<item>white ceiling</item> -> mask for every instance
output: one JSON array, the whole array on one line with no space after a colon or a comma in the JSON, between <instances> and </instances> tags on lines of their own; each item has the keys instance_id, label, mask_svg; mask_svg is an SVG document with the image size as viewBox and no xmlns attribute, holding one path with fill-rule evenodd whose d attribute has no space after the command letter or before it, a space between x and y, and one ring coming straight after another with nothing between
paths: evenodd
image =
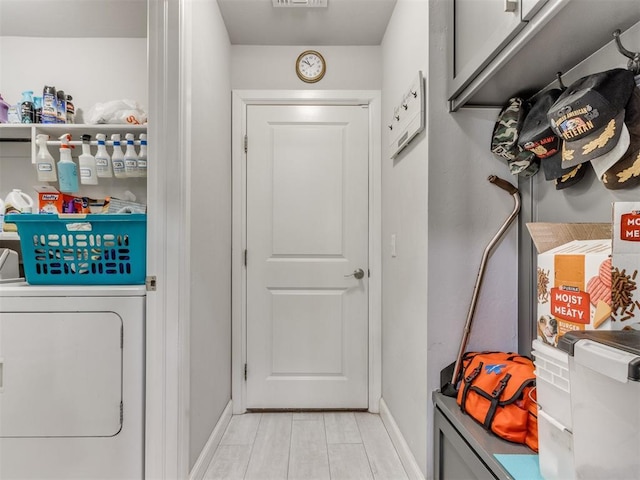
<instances>
[{"instance_id":1,"label":"white ceiling","mask_svg":"<svg viewBox=\"0 0 640 480\"><path fill-rule=\"evenodd\" d=\"M380 45L397 0L328 0L328 8L288 7L273 8L271 0L217 0L223 18L232 44L253 45Z\"/></svg>"},{"instance_id":2,"label":"white ceiling","mask_svg":"<svg viewBox=\"0 0 640 480\"><path fill-rule=\"evenodd\" d=\"M232 44L253 45L380 45L397 0L328 0L327 8L291 7L272 7L272 0L217 0L223 18ZM113 37L146 37L146 0L0 0L0 36Z\"/></svg>"}]
</instances>

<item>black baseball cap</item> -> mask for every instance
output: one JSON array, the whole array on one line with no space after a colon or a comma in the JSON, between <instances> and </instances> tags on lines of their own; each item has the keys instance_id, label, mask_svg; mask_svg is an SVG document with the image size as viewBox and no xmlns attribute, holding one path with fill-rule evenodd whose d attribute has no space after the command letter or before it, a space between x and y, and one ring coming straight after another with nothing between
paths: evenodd
<instances>
[{"instance_id":1,"label":"black baseball cap","mask_svg":"<svg viewBox=\"0 0 640 480\"><path fill-rule=\"evenodd\" d=\"M574 166L591 160L607 153L616 146L624 128L624 109L635 87L634 74L629 70L618 68L583 77L572 84L564 91L548 111L548 117L552 130L564 141L562 151L562 164L564 168Z\"/></svg>"},{"instance_id":2,"label":"black baseball cap","mask_svg":"<svg viewBox=\"0 0 640 480\"><path fill-rule=\"evenodd\" d=\"M544 166L544 160L557 154L560 148L560 140L551 128L547 113L551 107L557 100L562 93L561 89L552 89L541 93L534 100L535 102L526 116L520 133L518 143L524 149L533 152L536 156L542 160Z\"/></svg>"}]
</instances>

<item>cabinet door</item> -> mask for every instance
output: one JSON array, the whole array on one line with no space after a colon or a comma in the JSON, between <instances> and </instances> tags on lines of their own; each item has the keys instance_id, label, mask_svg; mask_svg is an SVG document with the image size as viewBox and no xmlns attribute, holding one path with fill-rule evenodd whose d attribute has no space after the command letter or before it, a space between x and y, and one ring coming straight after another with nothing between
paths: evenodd
<instances>
[{"instance_id":1,"label":"cabinet door","mask_svg":"<svg viewBox=\"0 0 640 480\"><path fill-rule=\"evenodd\" d=\"M435 443L434 448L434 479L439 480L460 479L458 480L492 480L496 478L469 446L454 427L448 421L439 410L435 407L434 426Z\"/></svg>"},{"instance_id":2,"label":"cabinet door","mask_svg":"<svg viewBox=\"0 0 640 480\"><path fill-rule=\"evenodd\" d=\"M527 24L521 20L521 9L520 0L511 1L501 0L452 0L453 8L453 35L452 42L453 52L450 48L450 58L452 58L452 80L449 91L449 99L453 96L476 76L475 75ZM508 5L513 5L513 11L505 11Z\"/></svg>"},{"instance_id":3,"label":"cabinet door","mask_svg":"<svg viewBox=\"0 0 640 480\"><path fill-rule=\"evenodd\" d=\"M0 375L0 437L55 437L112 436L117 434L121 427L122 375L122 318L113 312L69 312L1 312L0 317L0 357L2 361Z\"/></svg>"}]
</instances>

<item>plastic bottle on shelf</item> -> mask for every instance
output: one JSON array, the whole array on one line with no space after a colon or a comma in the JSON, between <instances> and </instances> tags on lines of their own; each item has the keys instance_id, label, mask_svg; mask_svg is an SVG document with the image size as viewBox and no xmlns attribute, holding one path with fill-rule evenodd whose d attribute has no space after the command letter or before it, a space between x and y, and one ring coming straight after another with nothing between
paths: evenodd
<instances>
[{"instance_id":1,"label":"plastic bottle on shelf","mask_svg":"<svg viewBox=\"0 0 640 480\"><path fill-rule=\"evenodd\" d=\"M20 109L19 111L21 122L28 124L35 123L35 109L33 101L33 91L22 91L22 99L20 103Z\"/></svg>"},{"instance_id":2,"label":"plastic bottle on shelf","mask_svg":"<svg viewBox=\"0 0 640 480\"><path fill-rule=\"evenodd\" d=\"M73 99L71 95L66 95L66 123L69 124L74 124L75 122L75 108L73 103L72 102Z\"/></svg>"},{"instance_id":3,"label":"plastic bottle on shelf","mask_svg":"<svg viewBox=\"0 0 640 480\"><path fill-rule=\"evenodd\" d=\"M97 133L96 138L98 143L97 152L95 156L96 166L96 173L98 178L109 178L113 177L112 169L111 158L106 149L105 143L106 135L101 133Z\"/></svg>"},{"instance_id":4,"label":"plastic bottle on shelf","mask_svg":"<svg viewBox=\"0 0 640 480\"><path fill-rule=\"evenodd\" d=\"M130 133L125 134L126 144L126 149L124 154L125 172L127 177L138 177L139 175L138 167L137 163L138 159L138 155L136 153L134 145L134 134Z\"/></svg>"},{"instance_id":5,"label":"plastic bottle on shelf","mask_svg":"<svg viewBox=\"0 0 640 480\"><path fill-rule=\"evenodd\" d=\"M113 167L113 171L116 178L125 178L127 177L125 169L124 154L121 147L120 140L120 134L112 134L111 139L113 142L113 151L111 159Z\"/></svg>"},{"instance_id":6,"label":"plastic bottle on shelf","mask_svg":"<svg viewBox=\"0 0 640 480\"><path fill-rule=\"evenodd\" d=\"M0 96L0 123L8 123L8 110L10 106L2 97L1 93Z\"/></svg>"},{"instance_id":7,"label":"plastic bottle on shelf","mask_svg":"<svg viewBox=\"0 0 640 480\"><path fill-rule=\"evenodd\" d=\"M41 122L44 124L48 124L57 123L57 99L56 90L54 86L47 86L45 85L43 89L42 111L41 118Z\"/></svg>"},{"instance_id":8,"label":"plastic bottle on shelf","mask_svg":"<svg viewBox=\"0 0 640 480\"><path fill-rule=\"evenodd\" d=\"M66 123L66 96L63 90L58 90L56 93L56 123L62 124Z\"/></svg>"},{"instance_id":9,"label":"plastic bottle on shelf","mask_svg":"<svg viewBox=\"0 0 640 480\"><path fill-rule=\"evenodd\" d=\"M42 123L42 97L40 96L34 96L33 98L35 113L35 123Z\"/></svg>"},{"instance_id":10,"label":"plastic bottle on shelf","mask_svg":"<svg viewBox=\"0 0 640 480\"><path fill-rule=\"evenodd\" d=\"M38 134L36 137L36 144L38 147L38 152L36 156L36 161L37 177L39 182L53 182L57 181L57 175L56 171L55 160L48 150L47 143L49 136L45 134Z\"/></svg>"},{"instance_id":11,"label":"plastic bottle on shelf","mask_svg":"<svg viewBox=\"0 0 640 480\"><path fill-rule=\"evenodd\" d=\"M147 177L147 136L145 133L141 133L139 137L140 141L140 148L138 156L137 164L138 170L138 175L141 177Z\"/></svg>"},{"instance_id":12,"label":"plastic bottle on shelf","mask_svg":"<svg viewBox=\"0 0 640 480\"><path fill-rule=\"evenodd\" d=\"M64 193L73 193L79 190L77 167L72 158L70 150L72 146L68 143L71 141L71 134L64 134L59 138L61 142L60 149L60 160L58 163L59 187L60 191Z\"/></svg>"},{"instance_id":13,"label":"plastic bottle on shelf","mask_svg":"<svg viewBox=\"0 0 640 480\"><path fill-rule=\"evenodd\" d=\"M91 135L85 133L82 137L82 153L79 157L80 183L88 185L98 185L98 179L96 169L96 158L91 154L90 145Z\"/></svg>"}]
</instances>

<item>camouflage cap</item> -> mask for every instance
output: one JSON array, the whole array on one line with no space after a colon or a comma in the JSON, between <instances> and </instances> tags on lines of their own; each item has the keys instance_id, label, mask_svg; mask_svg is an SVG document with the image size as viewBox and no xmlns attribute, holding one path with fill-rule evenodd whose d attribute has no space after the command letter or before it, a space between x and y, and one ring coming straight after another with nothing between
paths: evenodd
<instances>
[{"instance_id":1,"label":"camouflage cap","mask_svg":"<svg viewBox=\"0 0 640 480\"><path fill-rule=\"evenodd\" d=\"M536 174L539 170L541 161L532 151L523 150L517 155L515 159L507 161L511 174L523 177L530 177Z\"/></svg>"},{"instance_id":2,"label":"camouflage cap","mask_svg":"<svg viewBox=\"0 0 640 480\"><path fill-rule=\"evenodd\" d=\"M499 158L507 160L515 160L518 155L522 150L518 144L518 138L527 113L528 107L527 102L523 99L519 97L514 97L509 99L507 103L500 112L493 131L491 146L491 151Z\"/></svg>"}]
</instances>

